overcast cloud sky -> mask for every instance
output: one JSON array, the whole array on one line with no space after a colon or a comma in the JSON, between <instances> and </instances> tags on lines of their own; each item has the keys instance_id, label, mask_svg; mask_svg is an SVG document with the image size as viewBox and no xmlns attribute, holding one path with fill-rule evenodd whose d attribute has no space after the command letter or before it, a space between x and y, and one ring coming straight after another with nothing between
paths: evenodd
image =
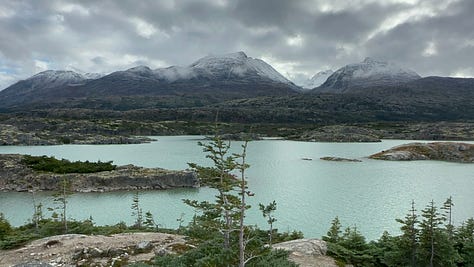
<instances>
[{"instance_id":1,"label":"overcast cloud sky","mask_svg":"<svg viewBox=\"0 0 474 267\"><path fill-rule=\"evenodd\" d=\"M361 61L368 56L391 61L414 70L424 77L429 75L474 77L474 0L466 0L257 0L119 0L75 0L66 1L52 0L0 0L0 89L45 69L67 69L85 72L98 72L107 73L140 65L147 65L154 68L176 65L187 65L206 55L244 51L248 56L263 59L289 79L298 82L322 70L331 69L335 70L344 65Z\"/></svg>"}]
</instances>

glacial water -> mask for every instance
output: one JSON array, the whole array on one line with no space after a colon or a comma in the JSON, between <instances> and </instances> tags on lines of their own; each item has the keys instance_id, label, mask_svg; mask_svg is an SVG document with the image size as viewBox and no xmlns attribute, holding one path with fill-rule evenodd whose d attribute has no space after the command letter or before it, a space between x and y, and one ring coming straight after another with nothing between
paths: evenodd
<instances>
[{"instance_id":1,"label":"glacial water","mask_svg":"<svg viewBox=\"0 0 474 267\"><path fill-rule=\"evenodd\" d=\"M432 199L439 205L451 195L455 203L453 217L456 225L474 215L474 164L467 164L432 161L393 162L372 160L365 157L371 154L410 141L400 140L385 140L380 143L316 143L276 140L252 141L248 149L248 160L251 166L247 173L250 190L256 194L249 199L252 207L246 219L248 223L267 227L258 209L258 203L277 202L276 227L283 231L300 230L308 237L319 237L325 234L333 218L338 215L344 226L356 226L368 239L376 239L386 230L395 234L400 230L394 218L402 218L410 208L411 200L415 201L417 210L422 210ZM112 161L116 164L133 164L148 167L161 167L171 169L186 169L188 162L210 164L196 142L203 137L195 136L154 137L159 140L148 144L130 145L71 145L30 147L26 146L0 147L0 153L16 153L36 155L48 155L71 160ZM76 219L92 218L96 224L114 224L121 221L131 224L131 207L133 192L124 191L108 193L77 193L70 196L68 217ZM182 203L182 199L212 199L215 193L207 188L194 189L181 189L162 191L145 191L140 193L140 203L144 211L150 211L154 214L156 221L164 227L177 228L179 217L189 220L195 212ZM0 209L12 224L21 225L29 219L33 213L32 194L26 193L0 192ZM331 162L319 160L324 156L333 156L359 159L363 162ZM35 198L46 207L53 206L50 193L39 192ZM233 152L239 152L241 142L233 142ZM309 157L314 160L302 160Z\"/></svg>"}]
</instances>

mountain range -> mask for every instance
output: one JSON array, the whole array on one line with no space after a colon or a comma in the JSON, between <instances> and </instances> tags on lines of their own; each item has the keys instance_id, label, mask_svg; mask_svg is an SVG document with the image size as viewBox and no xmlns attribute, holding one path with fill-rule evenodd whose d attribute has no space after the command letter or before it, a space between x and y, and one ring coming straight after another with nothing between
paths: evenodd
<instances>
[{"instance_id":1,"label":"mountain range","mask_svg":"<svg viewBox=\"0 0 474 267\"><path fill-rule=\"evenodd\" d=\"M402 112L395 117L402 120L404 112L409 112L411 117L416 117L416 112L433 113L433 119L454 111L445 109L455 107L458 100L458 106L466 105L467 118L474 118L474 111L470 102L474 97L474 79L441 77L421 77L415 72L392 63L371 58L367 58L361 62L347 65L333 72L329 70L317 73L301 87L291 82L264 61L249 57L243 52L222 55L204 57L187 66L173 66L166 68L151 69L146 66L138 66L127 70L115 72L105 75L91 73L81 74L71 71L44 71L12 85L0 92L0 110L5 112L24 110L60 108L82 108L98 110L135 110L140 109L216 107L223 109L227 107L262 110L266 108L279 109L275 102L302 112L301 116L307 116L308 111L338 106L340 110L357 111L347 106L372 107L374 103L383 105L377 110L390 111L388 117L393 118L398 109ZM456 109L451 119L466 118L466 114L456 114ZM324 98L326 103L317 102Z\"/></svg>"},{"instance_id":2,"label":"mountain range","mask_svg":"<svg viewBox=\"0 0 474 267\"><path fill-rule=\"evenodd\" d=\"M151 69L146 66L139 66L123 71L119 71L103 76L96 74L83 75L70 71L45 71L24 80L18 82L0 92L1 106L7 107L31 105L43 103L59 103L64 101L77 100L88 98L96 98L140 96L168 96L185 95L189 96L208 95L220 100L271 95L284 95L297 93L299 87L295 85L262 60L252 58L241 52L217 56L208 56L200 59L188 66L184 67L172 66L167 68Z\"/></svg>"}]
</instances>

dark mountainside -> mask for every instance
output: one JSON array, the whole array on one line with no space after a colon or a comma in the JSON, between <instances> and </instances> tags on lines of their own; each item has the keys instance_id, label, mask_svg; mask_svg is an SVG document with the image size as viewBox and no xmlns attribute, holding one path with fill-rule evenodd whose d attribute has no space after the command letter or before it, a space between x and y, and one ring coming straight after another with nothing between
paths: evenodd
<instances>
[{"instance_id":1,"label":"dark mountainside","mask_svg":"<svg viewBox=\"0 0 474 267\"><path fill-rule=\"evenodd\" d=\"M49 71L38 74L26 80L20 81L0 92L0 111L21 116L80 118L124 118L143 121L177 120L194 121L214 121L218 112L221 122L256 123L315 123L324 124L393 121L431 122L438 121L474 121L474 79L441 77L430 77L422 78L414 72L390 63L367 58L362 62L345 66L336 71L320 87L304 92L262 60L248 57L242 52L224 55L203 57L187 67L171 67L152 70L144 65L104 76L79 74L69 71Z\"/></svg>"}]
</instances>

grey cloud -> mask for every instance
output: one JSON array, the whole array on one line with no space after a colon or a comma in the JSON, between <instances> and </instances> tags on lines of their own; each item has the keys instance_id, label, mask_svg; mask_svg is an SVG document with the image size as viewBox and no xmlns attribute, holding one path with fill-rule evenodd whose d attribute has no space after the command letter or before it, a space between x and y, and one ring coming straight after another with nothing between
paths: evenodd
<instances>
[{"instance_id":1,"label":"grey cloud","mask_svg":"<svg viewBox=\"0 0 474 267\"><path fill-rule=\"evenodd\" d=\"M13 10L13 14L0 15L0 57L2 68L14 71L17 78L26 78L36 72L35 59L50 61L50 68L63 68L70 66L89 72L107 72L131 67L135 63L147 63L157 68L159 64L186 65L203 56L244 50L251 57L270 57L280 67L279 71L301 79L302 75L311 75L326 68L336 69L346 64L361 61L366 55L388 59L413 69L423 75L449 75L460 69L472 69L474 34L472 16L474 9L474 1L468 0L455 1L444 10L437 10L447 1L439 0L419 0L417 5L366 0L357 1L357 6L340 6L335 10L324 10L320 8L324 3L338 3L330 0L241 0L237 1L191 0L175 1L171 0L117 1L70 0L66 1L27 0L23 1L1 1L5 10ZM385 20L397 16L402 12L408 12L414 17L385 32L380 32L367 41L368 36L380 27ZM437 54L429 56L421 55L430 42L434 42ZM416 16L419 8L436 10L436 16ZM150 30L144 35L137 30L137 20ZM300 42L292 45L287 40L298 37ZM0 84L0 89L8 85Z\"/></svg>"},{"instance_id":2,"label":"grey cloud","mask_svg":"<svg viewBox=\"0 0 474 267\"><path fill-rule=\"evenodd\" d=\"M441 11L439 16L430 17L414 22L405 23L386 33L375 38L367 43L366 48L373 55L379 57L384 57L399 62L416 70L422 75L435 75L448 76L458 69L467 68L472 68L472 61L474 58L474 45L468 46L464 44L470 40L474 40L472 13L474 10L474 5L473 1L461 1L450 5L448 10ZM423 53L431 41L434 45L436 53L432 55L424 55Z\"/></svg>"}]
</instances>

